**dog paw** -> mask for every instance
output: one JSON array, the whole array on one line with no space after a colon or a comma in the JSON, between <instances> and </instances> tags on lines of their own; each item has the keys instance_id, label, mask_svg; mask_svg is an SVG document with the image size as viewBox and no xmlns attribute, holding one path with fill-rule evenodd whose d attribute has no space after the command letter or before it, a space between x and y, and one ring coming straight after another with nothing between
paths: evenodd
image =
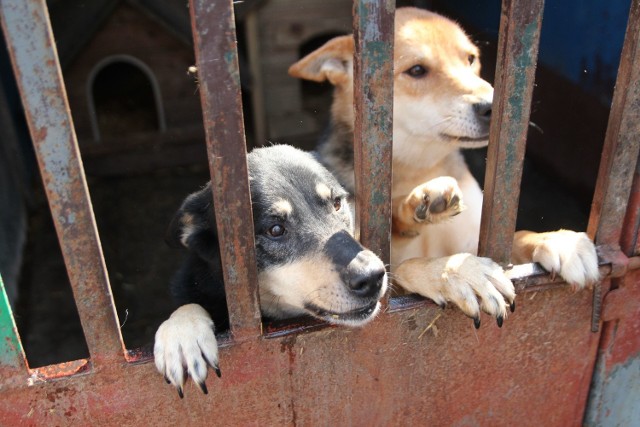
<instances>
[{"instance_id":1,"label":"dog paw","mask_svg":"<svg viewBox=\"0 0 640 427\"><path fill-rule=\"evenodd\" d=\"M180 307L165 321L161 324L155 335L154 354L155 363L159 372L164 375L165 380L176 388L180 397L183 398L183 388L186 380L189 375L200 388L204 394L208 393L205 382L209 365L220 378L221 374L218 365L218 347L214 332L214 324L206 310L196 304L189 304Z\"/></svg>"},{"instance_id":2,"label":"dog paw","mask_svg":"<svg viewBox=\"0 0 640 427\"><path fill-rule=\"evenodd\" d=\"M558 231L539 234L539 240L532 251L532 260L541 264L543 268L553 275L558 274L576 290L591 286L600 279L597 256L595 246L585 233L566 230L558 230Z\"/></svg>"},{"instance_id":3,"label":"dog paw","mask_svg":"<svg viewBox=\"0 0 640 427\"><path fill-rule=\"evenodd\" d=\"M413 221L420 223L439 223L462 212L465 208L462 199L462 193L455 179L451 177L438 177L427 182L415 188L405 201L408 209L412 214Z\"/></svg>"},{"instance_id":4,"label":"dog paw","mask_svg":"<svg viewBox=\"0 0 640 427\"><path fill-rule=\"evenodd\" d=\"M436 259L415 258L405 261L396 269L394 276L397 283L408 291L417 293L431 299L438 304L443 307L450 302L457 306L468 316L473 319L476 328L480 328L480 312L483 311L496 319L497 324L501 327L509 309L513 312L515 308L515 289L512 283L505 275L503 269L489 258L483 258L465 253Z\"/></svg>"}]
</instances>

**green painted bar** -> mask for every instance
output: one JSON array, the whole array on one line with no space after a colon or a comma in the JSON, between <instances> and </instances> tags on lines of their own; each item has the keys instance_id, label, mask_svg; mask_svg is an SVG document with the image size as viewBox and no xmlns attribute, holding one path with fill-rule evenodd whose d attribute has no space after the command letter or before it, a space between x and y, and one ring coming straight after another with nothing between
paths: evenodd
<instances>
[{"instance_id":1,"label":"green painted bar","mask_svg":"<svg viewBox=\"0 0 640 427\"><path fill-rule=\"evenodd\" d=\"M0 369L5 367L14 368L22 368L26 370L26 364L24 354L13 316L12 312L1 276L0 277L0 334L1 338L0 345Z\"/></svg>"}]
</instances>

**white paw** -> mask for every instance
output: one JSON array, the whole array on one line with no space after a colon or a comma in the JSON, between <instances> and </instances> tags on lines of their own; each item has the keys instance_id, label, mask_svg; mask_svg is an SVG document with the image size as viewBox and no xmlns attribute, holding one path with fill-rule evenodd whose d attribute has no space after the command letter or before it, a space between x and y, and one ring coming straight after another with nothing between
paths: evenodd
<instances>
[{"instance_id":1,"label":"white paw","mask_svg":"<svg viewBox=\"0 0 640 427\"><path fill-rule=\"evenodd\" d=\"M204 393L208 394L205 382L209 365L220 378L220 371L218 365L218 347L214 332L214 324L206 310L196 304L189 304L180 307L165 321L161 324L155 335L154 354L155 363L159 372L164 375L166 381L177 388L179 396L183 398L183 386L189 375Z\"/></svg>"},{"instance_id":2,"label":"white paw","mask_svg":"<svg viewBox=\"0 0 640 427\"><path fill-rule=\"evenodd\" d=\"M502 326L503 321L507 314L507 309L515 310L515 289L512 283L505 275L501 267L490 259L464 253L447 257L429 260L422 258L416 258L405 261L397 269L394 275L398 284L410 292L415 292L433 300L442 307L448 302L455 304L468 316L474 319L474 324L478 329L480 325L480 310L496 318L498 326Z\"/></svg>"},{"instance_id":3,"label":"white paw","mask_svg":"<svg viewBox=\"0 0 640 427\"><path fill-rule=\"evenodd\" d=\"M585 233L566 230L561 230L544 234L544 238L533 251L532 260L541 264L545 269L553 274L558 274L575 289L580 289L595 284L600 278L596 250L594 245Z\"/></svg>"}]
</instances>

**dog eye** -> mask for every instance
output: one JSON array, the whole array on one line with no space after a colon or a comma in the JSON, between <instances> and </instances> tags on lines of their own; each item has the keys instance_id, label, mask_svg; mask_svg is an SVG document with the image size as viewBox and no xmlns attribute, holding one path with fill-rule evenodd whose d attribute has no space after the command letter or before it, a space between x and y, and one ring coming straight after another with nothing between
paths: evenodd
<instances>
[{"instance_id":1,"label":"dog eye","mask_svg":"<svg viewBox=\"0 0 640 427\"><path fill-rule=\"evenodd\" d=\"M468 58L469 65L475 64L474 63L476 59L476 56L472 54L470 54L469 56L468 54L467 60Z\"/></svg>"},{"instance_id":2,"label":"dog eye","mask_svg":"<svg viewBox=\"0 0 640 427\"><path fill-rule=\"evenodd\" d=\"M427 69L421 65L414 65L405 72L407 74L411 76L411 77L418 78L425 76L427 73Z\"/></svg>"},{"instance_id":3,"label":"dog eye","mask_svg":"<svg viewBox=\"0 0 640 427\"><path fill-rule=\"evenodd\" d=\"M341 199L340 197L336 197L333 202L333 205L336 211L339 211L341 208Z\"/></svg>"},{"instance_id":4,"label":"dog eye","mask_svg":"<svg viewBox=\"0 0 640 427\"><path fill-rule=\"evenodd\" d=\"M280 237L284 235L286 231L285 227L279 224L276 224L272 226L267 230L267 234L272 237Z\"/></svg>"}]
</instances>

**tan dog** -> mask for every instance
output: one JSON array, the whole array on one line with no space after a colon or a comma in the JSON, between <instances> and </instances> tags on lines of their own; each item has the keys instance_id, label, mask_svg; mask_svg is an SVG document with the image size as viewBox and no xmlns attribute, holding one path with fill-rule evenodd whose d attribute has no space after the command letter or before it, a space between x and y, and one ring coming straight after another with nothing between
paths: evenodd
<instances>
[{"instance_id":1,"label":"tan dog","mask_svg":"<svg viewBox=\"0 0 640 427\"><path fill-rule=\"evenodd\" d=\"M480 309L496 318L500 326L506 314L506 306L514 307L514 287L497 264L488 259L475 257L477 251L482 201L482 192L465 164L459 149L487 146L493 94L493 87L480 77L479 50L456 23L440 15L416 8L397 9L395 22L393 163L393 230L391 258L395 281L405 289L425 296L442 305L451 300L480 326ZM318 148L321 160L353 195L354 187L353 162L353 64L354 44L352 36L342 36L333 39L292 66L289 71L291 76L320 82L328 80L335 86L332 114L331 132ZM517 232L514 239L513 263L538 262L547 270L559 274L576 289L595 283L599 278L595 247L584 233L562 230L548 233Z\"/></svg>"}]
</instances>

